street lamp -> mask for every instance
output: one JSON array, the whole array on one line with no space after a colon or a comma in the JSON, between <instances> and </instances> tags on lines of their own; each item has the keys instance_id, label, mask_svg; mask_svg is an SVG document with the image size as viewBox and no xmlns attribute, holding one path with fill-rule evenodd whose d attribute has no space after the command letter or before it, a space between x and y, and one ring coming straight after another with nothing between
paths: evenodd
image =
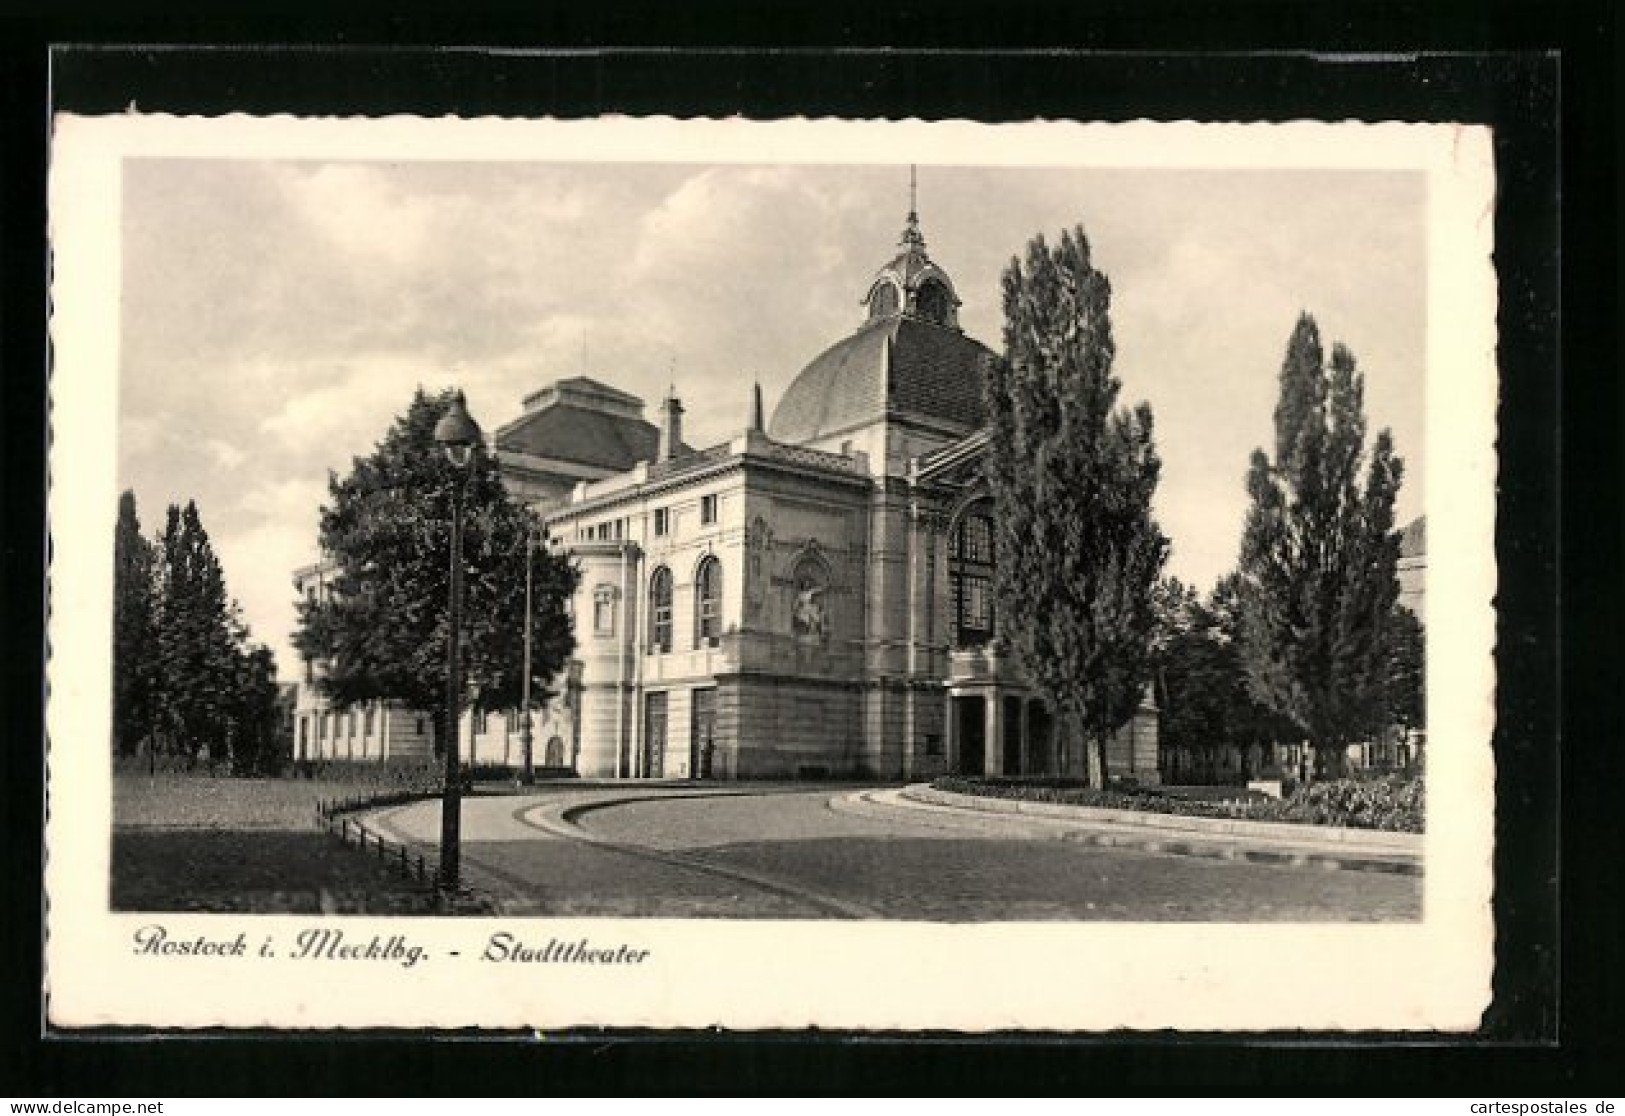
<instances>
[{"instance_id":1,"label":"street lamp","mask_svg":"<svg viewBox=\"0 0 1625 1116\"><path fill-rule=\"evenodd\" d=\"M443 801L440 869L440 885L449 891L458 887L460 871L460 774L459 767L460 649L462 569L462 521L465 490L476 451L481 443L481 430L467 412L463 392L458 389L435 428L434 439L457 471L452 484L452 525L450 555L448 666L446 714L448 728L445 755L446 762Z\"/></svg>"},{"instance_id":2,"label":"street lamp","mask_svg":"<svg viewBox=\"0 0 1625 1116\"><path fill-rule=\"evenodd\" d=\"M523 783L528 786L534 784L534 774L531 699L532 651L532 572L534 551L537 541L537 531L532 528L527 530L526 549L522 695L521 705L522 719Z\"/></svg>"}]
</instances>

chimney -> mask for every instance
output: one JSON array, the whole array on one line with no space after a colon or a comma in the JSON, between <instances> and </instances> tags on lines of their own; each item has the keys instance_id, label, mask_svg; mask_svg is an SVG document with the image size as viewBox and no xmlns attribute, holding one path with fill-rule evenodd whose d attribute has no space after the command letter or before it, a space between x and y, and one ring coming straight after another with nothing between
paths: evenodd
<instances>
[{"instance_id":1,"label":"chimney","mask_svg":"<svg viewBox=\"0 0 1625 1116\"><path fill-rule=\"evenodd\" d=\"M682 426L681 421L683 409L672 388L661 404L659 414L659 439L657 453L657 460L670 460L678 455L682 442Z\"/></svg>"},{"instance_id":2,"label":"chimney","mask_svg":"<svg viewBox=\"0 0 1625 1116\"><path fill-rule=\"evenodd\" d=\"M753 433L761 433L765 432L763 400L759 380L753 387L748 430Z\"/></svg>"}]
</instances>

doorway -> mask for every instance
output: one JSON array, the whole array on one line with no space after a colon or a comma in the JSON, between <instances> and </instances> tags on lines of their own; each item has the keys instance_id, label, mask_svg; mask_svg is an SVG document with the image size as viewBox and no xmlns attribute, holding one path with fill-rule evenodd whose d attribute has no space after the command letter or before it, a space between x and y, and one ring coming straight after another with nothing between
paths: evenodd
<instances>
[{"instance_id":1,"label":"doorway","mask_svg":"<svg viewBox=\"0 0 1625 1116\"><path fill-rule=\"evenodd\" d=\"M692 690L691 760L690 767L691 777L698 779L710 779L714 777L716 705L716 689L708 687Z\"/></svg>"},{"instance_id":2,"label":"doorway","mask_svg":"<svg viewBox=\"0 0 1625 1116\"><path fill-rule=\"evenodd\" d=\"M644 777L659 777L663 774L668 725L667 709L668 695L662 692L645 695L645 725L642 768L640 774Z\"/></svg>"},{"instance_id":3,"label":"doorway","mask_svg":"<svg viewBox=\"0 0 1625 1116\"><path fill-rule=\"evenodd\" d=\"M1002 773L1007 776L1016 776L1024 774L1022 759L1023 730L1022 717L1023 700L1018 697L1004 697L1003 701L1002 734Z\"/></svg>"},{"instance_id":4,"label":"doorway","mask_svg":"<svg viewBox=\"0 0 1625 1116\"><path fill-rule=\"evenodd\" d=\"M1047 708L1042 701L1035 699L1028 702L1028 729L1029 733L1028 756L1028 774L1049 775L1058 773L1053 758L1053 721Z\"/></svg>"},{"instance_id":5,"label":"doorway","mask_svg":"<svg viewBox=\"0 0 1625 1116\"><path fill-rule=\"evenodd\" d=\"M985 773L986 726L985 709L985 699L978 697L957 697L953 699L957 733L957 753L955 757L955 774L979 776Z\"/></svg>"}]
</instances>

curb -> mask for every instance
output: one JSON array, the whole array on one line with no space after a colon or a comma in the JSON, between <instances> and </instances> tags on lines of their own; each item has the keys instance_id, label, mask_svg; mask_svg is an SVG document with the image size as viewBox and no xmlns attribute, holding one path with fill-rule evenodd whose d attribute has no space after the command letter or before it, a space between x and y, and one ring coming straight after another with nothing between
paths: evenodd
<instances>
[{"instance_id":1,"label":"curb","mask_svg":"<svg viewBox=\"0 0 1625 1116\"><path fill-rule=\"evenodd\" d=\"M916 784L896 793L891 804L875 800L868 791L850 797L879 809L948 811L968 815L994 815L1075 824L1054 830L1055 839L1092 847L1125 849L1156 854L1188 856L1291 867L1316 867L1330 871L1359 871L1419 877L1424 874L1419 835L1385 834L1413 838L1409 846L1350 849L1344 836L1327 840L1323 835L1305 834L1310 840L1292 842L1297 847L1283 847L1272 824L1267 833L1252 832L1230 820L1177 818L1181 822L1217 822L1215 828L1159 825L1165 816L1154 816L1149 821L1141 813L1039 803L1027 803L954 794ZM1249 847L1240 842L1275 838L1275 844ZM1048 810L1028 810L1020 806L1047 806ZM1203 831L1220 839L1202 841ZM1326 847L1325 852L1304 845Z\"/></svg>"}]
</instances>

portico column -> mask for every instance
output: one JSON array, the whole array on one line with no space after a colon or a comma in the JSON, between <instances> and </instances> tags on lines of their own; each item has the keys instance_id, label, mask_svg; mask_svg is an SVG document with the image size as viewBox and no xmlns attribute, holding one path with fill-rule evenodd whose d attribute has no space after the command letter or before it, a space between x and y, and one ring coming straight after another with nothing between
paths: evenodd
<instances>
[{"instance_id":1,"label":"portico column","mask_svg":"<svg viewBox=\"0 0 1625 1116\"><path fill-rule=\"evenodd\" d=\"M1003 775L1002 766L1003 740L1002 733L1003 723L1002 696L996 688L989 691L984 703L986 721L984 755L984 773L988 775Z\"/></svg>"},{"instance_id":2,"label":"portico column","mask_svg":"<svg viewBox=\"0 0 1625 1116\"><path fill-rule=\"evenodd\" d=\"M959 723L956 700L951 691L945 691L945 755L948 774L958 774L960 761Z\"/></svg>"}]
</instances>

